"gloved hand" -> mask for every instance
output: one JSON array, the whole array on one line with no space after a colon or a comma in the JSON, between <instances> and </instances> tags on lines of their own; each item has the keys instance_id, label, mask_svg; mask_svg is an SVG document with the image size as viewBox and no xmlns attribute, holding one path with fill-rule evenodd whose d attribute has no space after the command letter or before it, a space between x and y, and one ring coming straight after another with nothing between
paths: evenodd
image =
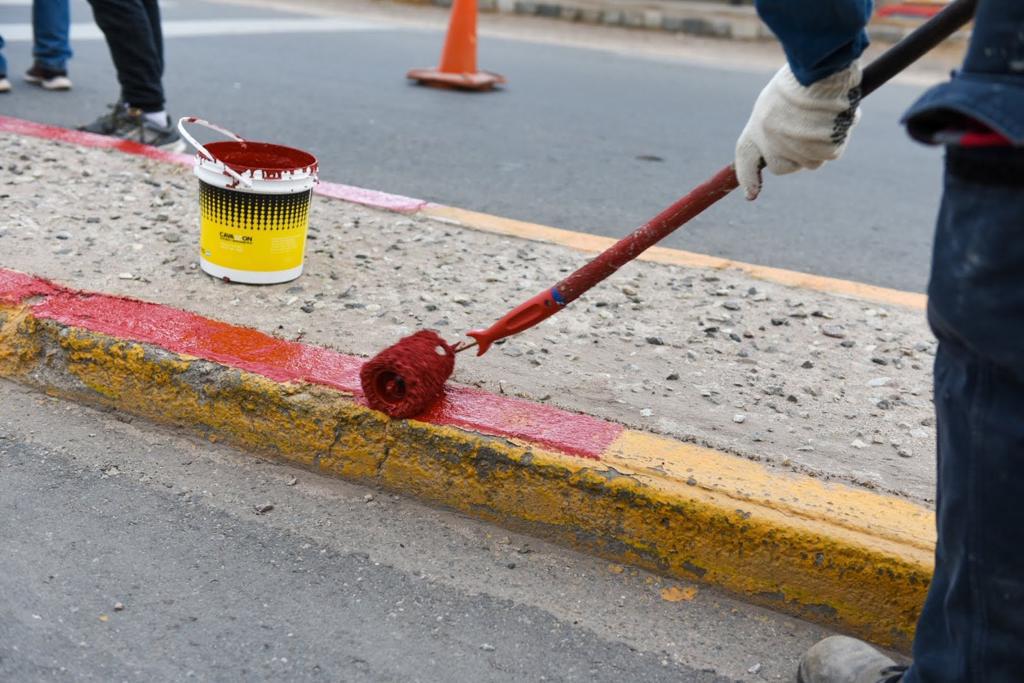
<instances>
[{"instance_id":1,"label":"gloved hand","mask_svg":"<svg viewBox=\"0 0 1024 683\"><path fill-rule=\"evenodd\" d=\"M849 131L859 119L861 69L855 62L845 69L805 87L799 83L787 64L780 69L761 92L755 104L751 115L736 144L735 169L739 182L749 200L756 199L761 189L761 169L766 168L775 175L791 173L803 168L816 169L826 161L838 159L845 148Z\"/></svg>"}]
</instances>

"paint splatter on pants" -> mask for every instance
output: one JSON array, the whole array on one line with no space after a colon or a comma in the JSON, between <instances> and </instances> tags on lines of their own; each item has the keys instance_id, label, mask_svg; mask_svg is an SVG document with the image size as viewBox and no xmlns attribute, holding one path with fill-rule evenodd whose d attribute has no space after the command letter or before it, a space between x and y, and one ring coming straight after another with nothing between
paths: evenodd
<instances>
[{"instance_id":1,"label":"paint splatter on pants","mask_svg":"<svg viewBox=\"0 0 1024 683\"><path fill-rule=\"evenodd\" d=\"M948 149L944 198L938 222L929 290L929 320L940 343L935 364L935 401L938 435L938 469L936 569L914 641L914 663L903 679L904 683L967 682L999 683L1024 680L1024 150L1008 148Z\"/></svg>"}]
</instances>

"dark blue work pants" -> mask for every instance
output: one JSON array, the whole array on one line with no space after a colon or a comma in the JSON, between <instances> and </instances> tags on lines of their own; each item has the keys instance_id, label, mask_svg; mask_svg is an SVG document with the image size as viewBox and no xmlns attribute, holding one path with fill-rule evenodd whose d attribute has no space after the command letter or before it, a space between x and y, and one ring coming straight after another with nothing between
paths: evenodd
<instances>
[{"instance_id":1,"label":"dark blue work pants","mask_svg":"<svg viewBox=\"0 0 1024 683\"><path fill-rule=\"evenodd\" d=\"M937 228L929 293L929 321L940 343L935 364L935 400L938 434L937 550L935 572L915 636L914 663L903 679L904 683L1007 683L1024 681L1024 150L1010 148L948 149L945 190Z\"/></svg>"}]
</instances>

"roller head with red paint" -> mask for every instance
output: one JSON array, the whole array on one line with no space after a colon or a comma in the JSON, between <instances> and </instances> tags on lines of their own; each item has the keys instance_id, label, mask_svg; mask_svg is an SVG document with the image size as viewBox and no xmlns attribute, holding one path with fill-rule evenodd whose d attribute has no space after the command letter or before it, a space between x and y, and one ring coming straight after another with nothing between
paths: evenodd
<instances>
[{"instance_id":1,"label":"roller head with red paint","mask_svg":"<svg viewBox=\"0 0 1024 683\"><path fill-rule=\"evenodd\" d=\"M455 350L433 331L423 330L403 339L379 353L364 364L359 372L363 391L369 406L394 418L410 418L422 413L443 395L445 383L454 370Z\"/></svg>"}]
</instances>

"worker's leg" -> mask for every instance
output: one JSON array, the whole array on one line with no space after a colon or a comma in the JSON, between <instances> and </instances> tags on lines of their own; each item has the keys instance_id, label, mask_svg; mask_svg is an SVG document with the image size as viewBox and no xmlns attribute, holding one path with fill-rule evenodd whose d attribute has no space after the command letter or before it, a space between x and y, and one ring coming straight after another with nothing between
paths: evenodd
<instances>
[{"instance_id":1,"label":"worker's leg","mask_svg":"<svg viewBox=\"0 0 1024 683\"><path fill-rule=\"evenodd\" d=\"M903 679L908 683L943 681L999 683L1024 679L1024 392L1024 151L997 149L949 151L946 186L936 237L930 289L929 317L940 344L935 366L935 400L938 434L938 540L935 575L916 632L913 666Z\"/></svg>"}]
</instances>

